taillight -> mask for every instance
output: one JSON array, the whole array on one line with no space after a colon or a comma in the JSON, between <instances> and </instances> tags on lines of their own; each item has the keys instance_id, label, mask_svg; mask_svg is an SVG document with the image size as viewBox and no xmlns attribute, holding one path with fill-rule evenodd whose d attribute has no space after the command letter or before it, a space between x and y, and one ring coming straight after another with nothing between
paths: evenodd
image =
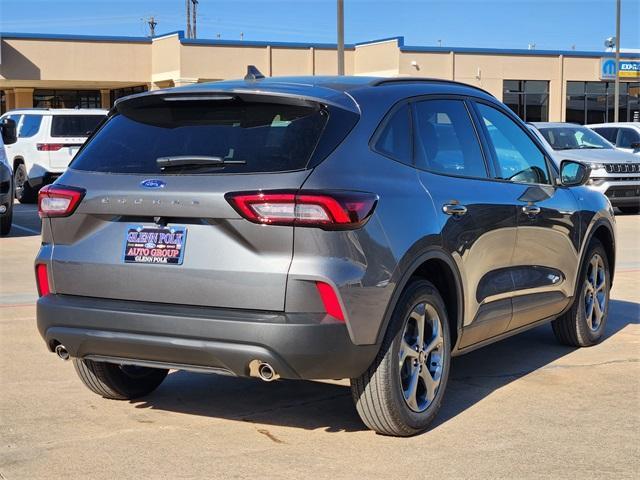
<instances>
[{"instance_id":1,"label":"taillight","mask_svg":"<svg viewBox=\"0 0 640 480\"><path fill-rule=\"evenodd\" d=\"M260 224L317 227L327 230L340 230L357 228L363 225L372 214L378 199L377 195L359 192L330 191L326 192L308 191L293 192L289 191L265 191L263 192L241 192L229 193L224 196L238 213L251 222Z\"/></svg>"},{"instance_id":2,"label":"taillight","mask_svg":"<svg viewBox=\"0 0 640 480\"><path fill-rule=\"evenodd\" d=\"M45 143L38 143L36 146L38 151L57 151L63 148L65 144Z\"/></svg>"},{"instance_id":3,"label":"taillight","mask_svg":"<svg viewBox=\"0 0 640 480\"><path fill-rule=\"evenodd\" d=\"M317 281L315 284L327 314L332 316L343 323L345 320L344 314L337 296L332 286L326 283Z\"/></svg>"},{"instance_id":4,"label":"taillight","mask_svg":"<svg viewBox=\"0 0 640 480\"><path fill-rule=\"evenodd\" d=\"M85 194L85 189L52 184L44 187L39 191L38 198L38 212L41 218L50 217L65 217L71 215L75 210Z\"/></svg>"},{"instance_id":5,"label":"taillight","mask_svg":"<svg viewBox=\"0 0 640 480\"><path fill-rule=\"evenodd\" d=\"M36 267L36 278L38 293L40 297L48 295L50 292L47 267L45 264L37 264Z\"/></svg>"}]
</instances>

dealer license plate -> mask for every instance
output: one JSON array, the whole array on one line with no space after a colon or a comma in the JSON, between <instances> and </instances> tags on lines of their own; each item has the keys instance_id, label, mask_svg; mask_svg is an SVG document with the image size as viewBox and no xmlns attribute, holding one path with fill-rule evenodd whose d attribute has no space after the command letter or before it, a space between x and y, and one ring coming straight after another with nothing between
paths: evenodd
<instances>
[{"instance_id":1,"label":"dealer license plate","mask_svg":"<svg viewBox=\"0 0 640 480\"><path fill-rule=\"evenodd\" d=\"M183 226L176 226L166 227L131 225L128 229L126 234L123 258L125 263L163 264L164 265L181 265L183 261L187 229Z\"/></svg>"}]
</instances>

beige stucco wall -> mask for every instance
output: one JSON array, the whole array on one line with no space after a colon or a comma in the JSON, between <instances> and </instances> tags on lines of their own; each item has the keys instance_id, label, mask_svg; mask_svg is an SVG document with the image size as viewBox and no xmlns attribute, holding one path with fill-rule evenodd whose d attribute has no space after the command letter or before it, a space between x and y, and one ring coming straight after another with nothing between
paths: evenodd
<instances>
[{"instance_id":1,"label":"beige stucco wall","mask_svg":"<svg viewBox=\"0 0 640 480\"><path fill-rule=\"evenodd\" d=\"M110 89L146 84L150 88L162 88L206 81L244 77L247 65L254 65L267 76L298 75L332 75L337 73L337 54L335 49L294 46L242 44L228 45L205 44L199 45L183 44L176 33L144 43L121 40L47 39L1 38L0 89L4 90L7 106L28 106L30 93L35 88L100 89L103 103L107 103ZM345 74L350 75L417 76L450 79L479 86L502 100L504 80L549 80L549 121L565 120L566 81L599 81L600 56L586 57L514 54L489 54L462 52L401 50L396 39L360 45L345 50Z\"/></svg>"},{"instance_id":2,"label":"beige stucco wall","mask_svg":"<svg viewBox=\"0 0 640 480\"><path fill-rule=\"evenodd\" d=\"M265 74L268 70L268 56L266 47L242 47L228 46L182 45L180 50L181 66L181 77L196 79L200 78L213 79L242 78L245 74L248 63L254 65Z\"/></svg>"},{"instance_id":3,"label":"beige stucco wall","mask_svg":"<svg viewBox=\"0 0 640 480\"><path fill-rule=\"evenodd\" d=\"M0 88L12 86L27 86L37 87L48 82L64 82L70 86L75 83L79 88L86 82L93 82L97 85L109 83L137 84L149 82L151 75L151 45L143 43L50 40L12 39L3 38L1 43Z\"/></svg>"},{"instance_id":4,"label":"beige stucco wall","mask_svg":"<svg viewBox=\"0 0 640 480\"><path fill-rule=\"evenodd\" d=\"M398 74L398 70L399 52L396 40L388 41L364 45L359 45L355 47L354 74L359 75L390 76L394 76Z\"/></svg>"}]
</instances>

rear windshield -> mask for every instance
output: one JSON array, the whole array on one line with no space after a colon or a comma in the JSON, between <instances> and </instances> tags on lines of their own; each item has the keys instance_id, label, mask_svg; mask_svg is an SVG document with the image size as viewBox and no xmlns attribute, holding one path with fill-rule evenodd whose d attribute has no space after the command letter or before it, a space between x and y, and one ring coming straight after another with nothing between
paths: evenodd
<instances>
[{"instance_id":1,"label":"rear windshield","mask_svg":"<svg viewBox=\"0 0 640 480\"><path fill-rule=\"evenodd\" d=\"M52 115L51 137L88 137L98 125L105 117L104 115Z\"/></svg>"},{"instance_id":2,"label":"rear windshield","mask_svg":"<svg viewBox=\"0 0 640 480\"><path fill-rule=\"evenodd\" d=\"M124 115L118 114L108 121L80 152L71 165L72 169L116 173L147 174L196 174L277 172L303 169L309 161L327 120L327 113L318 106L302 106L266 103L230 102L176 102L172 106L166 102L137 109ZM177 157L181 160L168 169L161 159L173 159ZM198 159L213 160L202 164Z\"/></svg>"}]
</instances>

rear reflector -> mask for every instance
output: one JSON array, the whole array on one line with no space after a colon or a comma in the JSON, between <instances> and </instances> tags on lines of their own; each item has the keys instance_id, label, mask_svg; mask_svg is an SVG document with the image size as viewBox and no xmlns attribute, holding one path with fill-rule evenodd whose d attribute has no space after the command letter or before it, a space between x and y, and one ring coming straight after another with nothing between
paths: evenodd
<instances>
[{"instance_id":1,"label":"rear reflector","mask_svg":"<svg viewBox=\"0 0 640 480\"><path fill-rule=\"evenodd\" d=\"M312 227L316 227L328 230L342 230L358 228L364 224L372 214L378 199L376 195L368 193L358 192L331 191L327 192L305 191L294 192L286 191L266 191L264 192L243 192L229 193L224 196L238 213L251 222L263 224Z\"/></svg>"},{"instance_id":2,"label":"rear reflector","mask_svg":"<svg viewBox=\"0 0 640 480\"><path fill-rule=\"evenodd\" d=\"M63 148L64 144L43 143L38 143L37 146L37 150L40 151L57 151Z\"/></svg>"},{"instance_id":3,"label":"rear reflector","mask_svg":"<svg viewBox=\"0 0 640 480\"><path fill-rule=\"evenodd\" d=\"M36 278L38 293L40 297L48 295L50 292L47 267L45 264L37 264L36 267Z\"/></svg>"},{"instance_id":4,"label":"rear reflector","mask_svg":"<svg viewBox=\"0 0 640 480\"><path fill-rule=\"evenodd\" d=\"M329 284L322 282L316 282L316 287L323 303L326 313L331 316L342 322L345 322L345 317L334 289Z\"/></svg>"},{"instance_id":5,"label":"rear reflector","mask_svg":"<svg viewBox=\"0 0 640 480\"><path fill-rule=\"evenodd\" d=\"M85 194L85 190L80 188L52 184L41 189L38 194L38 211L41 218L50 217L65 217L71 215L75 210Z\"/></svg>"}]
</instances>

